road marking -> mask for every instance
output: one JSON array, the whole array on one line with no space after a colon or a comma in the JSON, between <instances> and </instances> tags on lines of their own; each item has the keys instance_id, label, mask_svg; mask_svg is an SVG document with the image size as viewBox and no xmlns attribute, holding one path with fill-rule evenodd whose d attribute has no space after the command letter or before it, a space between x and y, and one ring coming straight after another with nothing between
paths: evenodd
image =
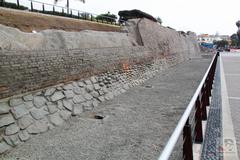
<instances>
[{"instance_id":1,"label":"road marking","mask_svg":"<svg viewBox=\"0 0 240 160\"><path fill-rule=\"evenodd\" d=\"M240 100L240 97L228 97L228 99Z\"/></svg>"},{"instance_id":2,"label":"road marking","mask_svg":"<svg viewBox=\"0 0 240 160\"><path fill-rule=\"evenodd\" d=\"M225 76L240 76L240 74L225 74Z\"/></svg>"}]
</instances>

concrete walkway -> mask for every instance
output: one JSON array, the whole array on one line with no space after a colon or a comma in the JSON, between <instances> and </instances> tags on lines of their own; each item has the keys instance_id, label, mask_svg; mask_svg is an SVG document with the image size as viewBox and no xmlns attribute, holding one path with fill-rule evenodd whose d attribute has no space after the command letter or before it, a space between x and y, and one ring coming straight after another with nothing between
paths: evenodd
<instances>
[{"instance_id":1,"label":"concrete walkway","mask_svg":"<svg viewBox=\"0 0 240 160\"><path fill-rule=\"evenodd\" d=\"M232 159L236 160L239 159L240 151L240 117L239 119L240 111L240 57L240 53L222 53L220 57L221 75L221 87L222 93L223 127L223 153L224 159Z\"/></svg>"},{"instance_id":2,"label":"concrete walkway","mask_svg":"<svg viewBox=\"0 0 240 160\"><path fill-rule=\"evenodd\" d=\"M85 117L75 117L62 127L50 131L44 134L37 136L3 156L0 159L39 160L129 160L152 160L157 159L167 141L196 89L200 82L207 68L210 63L211 59L206 59L198 58L183 63L159 74L145 83L132 89L110 101L104 103L95 108L93 112L87 113ZM105 116L104 120L98 120L91 117L95 113ZM175 147L180 151L180 146Z\"/></svg>"}]
</instances>

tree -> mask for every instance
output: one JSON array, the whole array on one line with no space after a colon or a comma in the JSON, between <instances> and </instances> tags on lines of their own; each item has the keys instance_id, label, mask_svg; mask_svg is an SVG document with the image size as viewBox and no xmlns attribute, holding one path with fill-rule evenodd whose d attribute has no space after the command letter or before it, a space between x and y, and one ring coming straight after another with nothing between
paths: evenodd
<instances>
[{"instance_id":1,"label":"tree","mask_svg":"<svg viewBox=\"0 0 240 160\"><path fill-rule=\"evenodd\" d=\"M219 41L215 41L212 43L218 47L216 48L226 48L229 44L227 43L229 42L225 40L221 40Z\"/></svg>"},{"instance_id":2,"label":"tree","mask_svg":"<svg viewBox=\"0 0 240 160\"><path fill-rule=\"evenodd\" d=\"M162 24L162 19L159 17L156 18L158 23Z\"/></svg>"},{"instance_id":3,"label":"tree","mask_svg":"<svg viewBox=\"0 0 240 160\"><path fill-rule=\"evenodd\" d=\"M96 17L97 20L101 20L109 22L116 22L117 16L113 14L112 14L109 12L105 14L101 14Z\"/></svg>"},{"instance_id":4,"label":"tree","mask_svg":"<svg viewBox=\"0 0 240 160\"><path fill-rule=\"evenodd\" d=\"M67 0L67 12L69 15L69 0ZM62 0L54 0L54 2L55 4L60 1ZM84 3L85 3L85 0L77 0Z\"/></svg>"},{"instance_id":5,"label":"tree","mask_svg":"<svg viewBox=\"0 0 240 160\"><path fill-rule=\"evenodd\" d=\"M230 36L231 40L231 46L232 46L236 47L240 45L240 44L237 34L233 34Z\"/></svg>"}]
</instances>

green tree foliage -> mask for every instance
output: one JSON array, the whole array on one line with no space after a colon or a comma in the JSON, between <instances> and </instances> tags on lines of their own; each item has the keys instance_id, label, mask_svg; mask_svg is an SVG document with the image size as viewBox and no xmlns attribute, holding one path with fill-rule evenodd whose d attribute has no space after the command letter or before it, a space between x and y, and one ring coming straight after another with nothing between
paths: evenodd
<instances>
[{"instance_id":1,"label":"green tree foliage","mask_svg":"<svg viewBox=\"0 0 240 160\"><path fill-rule=\"evenodd\" d=\"M156 18L156 19L158 23L162 24L162 19L159 17Z\"/></svg>"},{"instance_id":2,"label":"green tree foliage","mask_svg":"<svg viewBox=\"0 0 240 160\"><path fill-rule=\"evenodd\" d=\"M229 42L225 40L221 40L219 41L215 41L212 43L218 47L216 48L226 48L229 44L227 43Z\"/></svg>"},{"instance_id":3,"label":"green tree foliage","mask_svg":"<svg viewBox=\"0 0 240 160\"><path fill-rule=\"evenodd\" d=\"M237 34L233 34L230 36L231 40L231 46L235 46L233 47L239 46L240 43L238 38Z\"/></svg>"},{"instance_id":4,"label":"green tree foliage","mask_svg":"<svg viewBox=\"0 0 240 160\"><path fill-rule=\"evenodd\" d=\"M97 20L100 20L108 22L116 22L117 16L113 14L112 14L109 12L105 14L101 14L96 17Z\"/></svg>"}]
</instances>

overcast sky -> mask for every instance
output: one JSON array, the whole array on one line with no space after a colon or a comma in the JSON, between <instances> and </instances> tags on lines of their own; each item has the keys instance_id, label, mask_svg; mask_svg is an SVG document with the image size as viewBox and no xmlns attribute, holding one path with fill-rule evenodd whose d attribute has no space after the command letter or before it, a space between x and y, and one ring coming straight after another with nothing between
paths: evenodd
<instances>
[{"instance_id":1,"label":"overcast sky","mask_svg":"<svg viewBox=\"0 0 240 160\"><path fill-rule=\"evenodd\" d=\"M159 16L162 20L164 26L169 26L178 30L189 31L193 31L199 34L203 33L214 34L217 32L220 34L226 34L230 35L236 32L237 28L235 22L240 19L240 0L118 0L86 0L86 3L84 4L75 0L70 0L70 8L79 9L77 10L85 11L98 14L105 13L109 11L112 13L117 14L119 10L132 9L139 9L152 15L155 17ZM62 0L57 4L62 6L66 5L66 0ZM53 3L53 0L37 0L44 2Z\"/></svg>"}]
</instances>

